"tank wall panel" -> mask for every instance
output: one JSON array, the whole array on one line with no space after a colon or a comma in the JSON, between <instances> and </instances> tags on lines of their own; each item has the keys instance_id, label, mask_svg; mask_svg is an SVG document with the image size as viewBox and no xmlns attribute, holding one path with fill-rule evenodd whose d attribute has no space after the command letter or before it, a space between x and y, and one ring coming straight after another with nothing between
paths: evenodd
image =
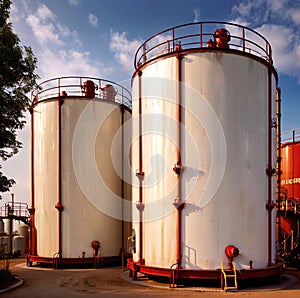
<instances>
[{"instance_id":1,"label":"tank wall panel","mask_svg":"<svg viewBox=\"0 0 300 298\"><path fill-rule=\"evenodd\" d=\"M188 249L196 252L197 262L188 261L187 265L193 268L209 269L218 268L221 261L227 261L224 252L227 245L235 244L243 253L235 259L240 268L247 268L249 260L253 260L255 266L262 268L267 266L267 212L265 207L267 198L267 177L265 170L268 159L267 135L268 121L268 71L264 65L247 58L239 56L219 54L209 54L189 55L184 64L184 83L189 86L195 88L199 95L204 101L208 101L220 122L225 138L226 163L223 176L219 187L214 183L216 192L202 209L191 214L188 209L184 209L184 213L189 214L185 222L185 239ZM218 136L219 131L208 130L206 125L212 125L206 117L210 117L209 113L203 114L198 103L199 111L195 110L191 95L185 94L185 108L198 116L199 122L203 124L210 142L207 152L214 149L213 137ZM206 178L206 184L202 190L195 187L195 191L187 198L187 202L191 201L192 205L195 201L195 197L199 199L198 204L202 205L201 201L214 179L210 172L205 171L205 166L199 163L199 170L203 169L203 176L199 177L197 183ZM203 156L205 143L201 142L196 145L199 149L199 154ZM222 152L216 151L211 158L211 168L215 159L221 156ZM198 227L202 227L201 234L202 243L196 240L195 234L199 231ZM185 162L187 167L197 164L194 158L189 163ZM194 156L189 153L189 147L185 146L186 156ZM273 146L273 167L275 164L275 151ZM216 164L222 172L221 161ZM273 180L273 188L275 192L275 185ZM274 102L275 95L272 96Z\"/></svg>"},{"instance_id":2,"label":"tank wall panel","mask_svg":"<svg viewBox=\"0 0 300 298\"><path fill-rule=\"evenodd\" d=\"M184 168L180 185L185 206L183 210L182 229L182 268L205 269L219 269L221 261L227 261L225 247L232 244L238 247L241 253L235 260L240 268L248 268L251 259L255 268L266 268L268 260L268 229L266 205L268 198L268 179L266 173L268 161L268 69L263 63L243 56L226 53L206 52L208 53L189 53L182 58L182 68L181 101L183 109L182 122L180 129L182 135L181 156ZM164 131L161 143L166 147L170 138L178 148L178 114L175 106L178 100L177 67L176 57L170 57L150 63L142 71L142 119L143 152L145 179L149 169L146 164L157 152L165 163L159 163L166 166L162 172L162 167L157 167L163 174L161 180L157 179L156 183L143 188L144 200L160 200L165 192L161 192L159 185L163 185L170 195L170 200L163 209L171 210L171 197L176 198L178 189L177 180L172 180L171 159L175 165L178 152L170 147L166 150L157 151L153 144L159 144L156 128L159 118L164 119ZM143 232L144 242L143 252L146 265L169 267L176 261L176 245L168 246L172 257L167 261L163 261L163 251L172 239L176 239L176 224L168 225L167 219L172 213L160 218L153 207L149 213L157 214L158 222L154 221L145 223ZM139 78L135 76L133 82L133 116L138 115ZM272 105L271 116L275 117L275 96L276 82L274 74L271 74ZM138 138L133 147L133 161L134 169L138 169ZM275 167L276 156L275 132L272 131L272 166ZM164 231L170 229L165 234L161 232L161 240L153 242L147 240L156 235L155 230ZM145 121L151 126L150 113L155 115L152 125L152 135L145 130ZM133 187L133 202L138 201L138 187ZM273 237L275 230L275 216L274 211L272 215ZM275 200L275 176L272 182L272 193ZM275 261L275 239L272 251L272 261ZM138 211L133 209L133 216L138 220ZM138 260L139 248L133 259ZM133 131L138 135L139 131L136 127ZM146 204L144 214L147 215ZM132 178L137 182L137 177Z\"/></svg>"},{"instance_id":3,"label":"tank wall panel","mask_svg":"<svg viewBox=\"0 0 300 298\"><path fill-rule=\"evenodd\" d=\"M174 58L167 61L161 61L164 67L160 67L155 63L151 65L143 71L141 80L142 92L142 111L143 115L142 120L141 127L139 122L134 120L132 154L132 162L134 171L139 169L139 141L138 137L140 128L141 128L143 137L143 149L142 153L143 169L145 176L143 183L143 203L146 205L143 213L145 223L143 227L143 239L145 264L151 266L165 267L176 262L176 252L174 248L176 245L176 215L175 208L172 204L176 198L178 185L177 184L177 176L172 170L174 165L178 160L178 133L176 116L179 112L176 103L177 92L176 87L176 59ZM139 119L138 101L139 83L137 78L133 83L133 119ZM137 177L133 173L133 188L132 193L134 205L139 200L139 182ZM139 255L139 224L133 224L137 235L137 252L134 256L134 260L138 261ZM133 220L138 220L139 214L137 209L133 204ZM160 80L160 78L165 78L165 80Z\"/></svg>"},{"instance_id":4,"label":"tank wall panel","mask_svg":"<svg viewBox=\"0 0 300 298\"><path fill-rule=\"evenodd\" d=\"M64 208L62 212L61 222L62 254L63 258L72 258L81 257L84 251L86 257L93 257L92 240L98 240L101 245L101 256L118 256L122 245L122 210L121 189L122 145L121 134L116 134L121 126L121 107L113 103L87 99L69 98L63 101L61 108L61 202ZM35 220L37 231L38 255L45 257L51 256L58 251L58 212L55 208L58 198L58 131L54 123L58 123L58 114L57 101L38 104L35 109L40 112L40 117L34 117L35 124L35 147L40 148L35 156L35 201L36 209ZM125 236L129 235L131 225L127 224L124 231ZM125 109L124 118L129 119L131 114ZM131 193L127 188L126 192L129 201ZM107 209L112 210L113 216L107 213ZM103 205L107 206L105 210L101 209ZM49 162L49 167L44 166Z\"/></svg>"},{"instance_id":5,"label":"tank wall panel","mask_svg":"<svg viewBox=\"0 0 300 298\"><path fill-rule=\"evenodd\" d=\"M58 116L57 118L58 106L56 101L45 103L41 103L34 108L34 174L35 190L34 188L35 206L35 222L37 233L37 251L38 255L46 257L51 257L58 252L58 213L54 206L58 200Z\"/></svg>"},{"instance_id":6,"label":"tank wall panel","mask_svg":"<svg viewBox=\"0 0 300 298\"><path fill-rule=\"evenodd\" d=\"M62 174L64 178L63 183L63 204L65 208L63 212L63 245L65 257L76 257L81 255L83 250L87 256L93 256L93 250L90 244L94 240L98 240L101 245L101 252L103 256L119 255L121 244L121 221L111 218L103 213L95 206L90 202L91 198L87 199L86 194L82 192L73 168L72 154L72 146L79 146L83 147L80 153L86 149L86 155L90 154L91 150L85 147L94 145L94 165L91 165L84 156L79 156L73 155L73 158L80 163L79 169L86 174L79 177L88 179L88 185L95 187L94 191L98 192L99 200L111 200L100 190L103 188L109 188L115 194L121 196L121 180L116 174L113 167L111 154L115 154L115 158L119 160L118 164L121 166L121 145L119 141L119 152L111 153L111 143L116 131L120 126L121 116L119 107L105 103L94 102L89 118L90 122L82 124L87 128L80 138L80 143L73 143L73 137L75 128L78 120L84 108L89 101L82 101L66 101L63 107L63 120L62 143L63 159ZM88 133L88 127L94 128L96 123L98 123L97 119L101 119L104 115L109 115L99 128L98 133L94 141L90 138L94 137ZM103 180L99 180L99 176L94 176L92 170L89 169L94 166L97 168ZM80 181L80 184L86 185L86 181ZM115 206L119 210L122 206Z\"/></svg>"}]
</instances>

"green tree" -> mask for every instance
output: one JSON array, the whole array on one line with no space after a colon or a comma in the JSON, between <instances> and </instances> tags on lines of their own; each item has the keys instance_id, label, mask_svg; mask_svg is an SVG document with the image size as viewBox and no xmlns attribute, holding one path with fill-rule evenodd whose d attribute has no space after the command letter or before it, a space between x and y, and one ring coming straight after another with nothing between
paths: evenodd
<instances>
[{"instance_id":1,"label":"green tree","mask_svg":"<svg viewBox=\"0 0 300 298\"><path fill-rule=\"evenodd\" d=\"M16 154L23 145L17 138L17 132L25 126L26 120L25 113L30 104L29 92L36 86L36 80L38 76L35 72L37 60L34 55L30 47L21 45L19 37L13 32L13 27L9 20L11 0L0 0L0 158L4 161ZM13 179L8 179L0 170L0 200L1 198L1 193L8 191L15 182Z\"/></svg>"}]
</instances>

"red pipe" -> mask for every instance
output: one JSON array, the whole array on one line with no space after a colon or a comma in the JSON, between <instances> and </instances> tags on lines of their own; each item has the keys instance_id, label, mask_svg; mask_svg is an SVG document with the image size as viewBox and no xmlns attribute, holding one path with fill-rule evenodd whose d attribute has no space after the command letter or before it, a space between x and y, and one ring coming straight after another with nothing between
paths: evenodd
<instances>
[{"instance_id":1,"label":"red pipe","mask_svg":"<svg viewBox=\"0 0 300 298\"><path fill-rule=\"evenodd\" d=\"M268 201L266 206L268 213L268 266L272 266L272 211L275 206L275 205L272 201L272 177L275 173L276 171L272 166L272 153L273 155L272 146L272 130L273 126L272 117L272 73L270 68L268 68L268 167L266 171L266 172L268 176Z\"/></svg>"},{"instance_id":2,"label":"red pipe","mask_svg":"<svg viewBox=\"0 0 300 298\"><path fill-rule=\"evenodd\" d=\"M281 193L280 189L281 187L281 90L278 86L276 89L276 120L277 124L276 128L277 138L276 136L277 142L277 157L277 199L277 203L280 209ZM281 223L281 218L282 217L278 216L277 223L277 232L276 239L278 243L281 243L280 229Z\"/></svg>"},{"instance_id":3,"label":"red pipe","mask_svg":"<svg viewBox=\"0 0 300 298\"><path fill-rule=\"evenodd\" d=\"M30 250L30 255L37 255L37 248L35 228L35 197L34 176L34 108L32 105L29 110L31 115L31 208L29 209L30 217L30 245L29 252Z\"/></svg>"},{"instance_id":4,"label":"red pipe","mask_svg":"<svg viewBox=\"0 0 300 298\"><path fill-rule=\"evenodd\" d=\"M58 211L58 250L59 258L62 258L62 216L63 206L61 200L62 195L61 182L61 171L62 173L61 164L61 139L62 141L61 134L61 107L63 103L59 94L58 103L58 201L55 207Z\"/></svg>"},{"instance_id":5,"label":"red pipe","mask_svg":"<svg viewBox=\"0 0 300 298\"><path fill-rule=\"evenodd\" d=\"M177 211L177 226L176 237L177 241L176 246L176 261L178 264L178 268L182 267L181 266L182 250L181 246L182 238L182 211L183 207L181 187L181 174L177 175L178 179L178 201L176 205ZM178 91L177 89L178 95L177 93L178 99L178 145L179 151L178 149L177 163L182 170L181 152L181 148L182 144L181 135L182 113L182 109L181 104L182 104L181 97L181 90L182 78L181 74L182 70L181 67L182 55L178 54L177 57L177 71Z\"/></svg>"},{"instance_id":6,"label":"red pipe","mask_svg":"<svg viewBox=\"0 0 300 298\"><path fill-rule=\"evenodd\" d=\"M141 78L142 74L142 70L138 72L139 80L139 171L137 175L139 179L139 199L137 207L140 213L139 214L139 264L143 265L144 264L143 253L143 212L144 208L143 197L143 180L144 176L143 167L143 156L142 123L142 82Z\"/></svg>"},{"instance_id":7,"label":"red pipe","mask_svg":"<svg viewBox=\"0 0 300 298\"><path fill-rule=\"evenodd\" d=\"M122 263L123 261L123 257L126 245L124 242L125 236L124 217L124 203L125 197L124 199L125 194L124 187L124 158L124 120L125 122L124 118L125 108L123 104L123 102L120 106L121 114L121 128L122 132L121 141L121 145L122 151L121 158L122 166L121 164L122 170L121 190L122 204L122 215L121 234L121 239L122 243L121 247L122 255Z\"/></svg>"}]
</instances>

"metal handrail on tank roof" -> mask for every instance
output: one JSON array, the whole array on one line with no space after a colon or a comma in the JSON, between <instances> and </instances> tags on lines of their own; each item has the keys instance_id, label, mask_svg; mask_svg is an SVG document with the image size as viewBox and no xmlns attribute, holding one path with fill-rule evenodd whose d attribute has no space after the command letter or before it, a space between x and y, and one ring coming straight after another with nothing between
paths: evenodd
<instances>
[{"instance_id":1,"label":"metal handrail on tank roof","mask_svg":"<svg viewBox=\"0 0 300 298\"><path fill-rule=\"evenodd\" d=\"M291 143L300 142L300 128L296 128L296 129L289 130L281 134L281 143L283 144L287 144Z\"/></svg>"},{"instance_id":2,"label":"metal handrail on tank roof","mask_svg":"<svg viewBox=\"0 0 300 298\"><path fill-rule=\"evenodd\" d=\"M134 62L135 69L152 60L162 55L177 51L176 45L180 45L180 49L187 50L192 49L207 48L209 42L214 36L215 31L222 27L228 30L230 34L230 42L228 42L229 49L232 49L252 54L265 60L272 65L273 64L272 55L272 49L270 43L259 33L254 30L241 25L228 22L199 22L195 23L190 23L177 26L167 29L156 34L147 39L138 49L136 52ZM224 50L224 48L212 47L210 49L220 50Z\"/></svg>"},{"instance_id":3,"label":"metal handrail on tank roof","mask_svg":"<svg viewBox=\"0 0 300 298\"><path fill-rule=\"evenodd\" d=\"M94 98L102 100L106 100L105 91L105 86L112 86L115 92L111 99L115 103L124 105L131 109L132 104L130 91L121 85L112 81L99 78L88 77L74 76L67 76L65 77L60 77L54 78L44 81L38 85L38 87L33 91L31 96L32 100L32 105L35 105L36 103L55 98L74 97L87 97L84 88L85 82L90 81L94 84Z\"/></svg>"}]
</instances>

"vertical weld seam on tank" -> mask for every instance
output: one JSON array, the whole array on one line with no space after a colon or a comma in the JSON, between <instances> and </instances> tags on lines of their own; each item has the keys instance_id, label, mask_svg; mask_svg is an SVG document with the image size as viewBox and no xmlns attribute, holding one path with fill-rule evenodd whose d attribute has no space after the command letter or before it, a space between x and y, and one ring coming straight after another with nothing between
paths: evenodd
<instances>
[{"instance_id":1,"label":"vertical weld seam on tank","mask_svg":"<svg viewBox=\"0 0 300 298\"><path fill-rule=\"evenodd\" d=\"M61 187L61 138L61 108L62 104L61 99L59 94L58 101L58 204L60 208L61 206L61 196L62 192ZM62 212L61 208L59 209L58 210L58 252L60 259L62 256Z\"/></svg>"},{"instance_id":2,"label":"vertical weld seam on tank","mask_svg":"<svg viewBox=\"0 0 300 298\"><path fill-rule=\"evenodd\" d=\"M138 75L139 79L139 133L139 172L140 174L143 170L143 152L142 131L142 73L139 69ZM139 211L140 212L139 217L139 247L140 245L139 252L139 263L141 264L145 263L143 261L143 208L140 208ZM140 207L142 206L143 202L143 183L141 177L139 180L139 201Z\"/></svg>"},{"instance_id":3,"label":"vertical weld seam on tank","mask_svg":"<svg viewBox=\"0 0 300 298\"><path fill-rule=\"evenodd\" d=\"M268 66L268 168L271 169L272 167L272 84L271 75L272 73L270 68ZM271 263L272 245L272 208L268 208L268 266L271 266L272 262ZM268 175L268 205L270 206L272 203L272 175Z\"/></svg>"},{"instance_id":4,"label":"vertical weld seam on tank","mask_svg":"<svg viewBox=\"0 0 300 298\"><path fill-rule=\"evenodd\" d=\"M177 72L177 76L178 91L177 89L178 103L178 161L181 167L181 140L182 142L181 138L182 106L181 108L182 103L181 96L182 96L181 91L182 76L181 75L182 69L181 65L182 61L182 55L178 54L180 55L177 55L177 67L178 65ZM181 175L178 175L178 198L179 208L177 208L177 231L176 235L177 239L177 254L176 258L177 258L176 262L178 263L178 267L181 267L181 255L182 253L181 248L182 232L181 230L182 226L181 222L182 218L182 208L179 206L182 204L181 183Z\"/></svg>"}]
</instances>

